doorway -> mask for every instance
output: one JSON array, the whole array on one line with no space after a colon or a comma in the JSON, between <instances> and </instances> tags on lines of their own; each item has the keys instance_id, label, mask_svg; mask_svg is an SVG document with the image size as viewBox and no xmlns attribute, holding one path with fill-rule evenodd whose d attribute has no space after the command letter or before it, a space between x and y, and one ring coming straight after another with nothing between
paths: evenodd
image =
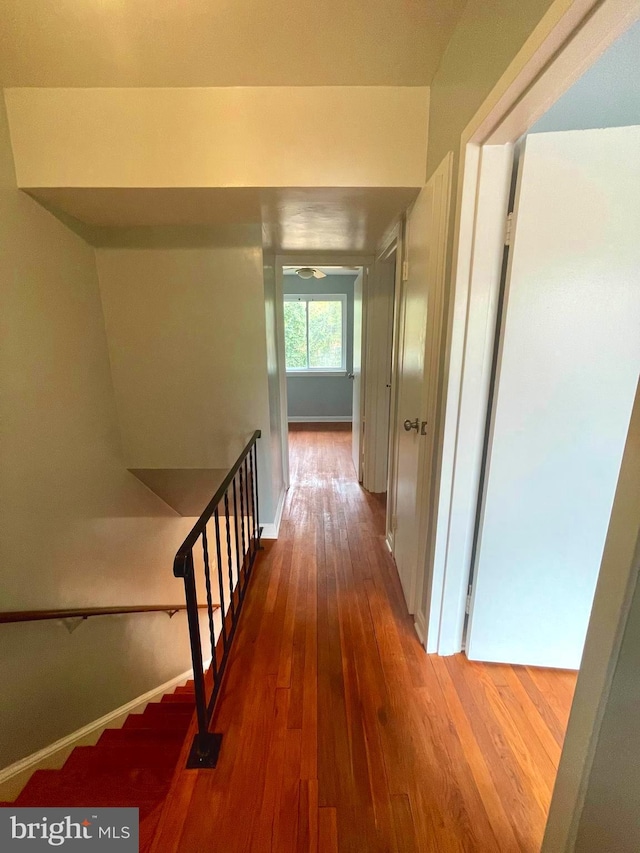
<instances>
[{"instance_id":1,"label":"doorway","mask_svg":"<svg viewBox=\"0 0 640 853\"><path fill-rule=\"evenodd\" d=\"M353 463L359 482L363 482L363 450L365 382L364 358L366 329L363 308L366 296L370 258L361 256L300 255L276 257L277 332L279 359L281 439L285 473L285 485L288 489L289 430L309 426L324 429L351 430Z\"/></svg>"},{"instance_id":2,"label":"doorway","mask_svg":"<svg viewBox=\"0 0 640 853\"><path fill-rule=\"evenodd\" d=\"M567 287L558 284L566 299L575 300L575 321L586 309L578 290L570 297L569 284L583 263L580 239L584 236L586 249L593 249L600 238L609 245L609 236L603 230L619 205L606 202L607 181L600 191L597 185L606 162L617 159L612 151L640 124L640 104L624 91L633 92L640 38L640 24L630 27L549 111L527 128L524 139L524 172L521 164L521 178L516 197L512 197L515 214L508 217L514 143L504 142L498 129L487 144L467 147L469 179L476 185L475 198L469 205L469 232L459 235L473 251L470 266L458 269L469 300L465 309L463 371L459 387L456 432L444 437L453 440L452 451L455 453L455 473L452 471L452 490L447 498L451 509L441 504L440 515L450 520L449 529L440 526L438 534L447 536L447 542L436 548L441 561L434 564L428 650L448 654L461 650L465 611L474 605L467 600L469 568L478 556L482 560L482 535L484 515L479 523L477 512L484 507L476 501L483 468L483 451L486 451L485 470L491 467L492 436L485 442L486 415L493 374L499 377L505 342L498 338L495 353L493 345L500 301L500 282L514 273L520 276L518 230L523 248L530 227L521 216L518 223L518 206L530 207L537 188L543 195L546 175L551 175L559 158L566 164L556 172L555 186L546 183L546 196L537 199L542 206L528 218L543 227L559 209L569 192L577 191L581 184L583 198L572 201L549 233L547 270L540 273L563 272ZM551 329L560 306L552 317L534 314L534 304L529 305L527 319L515 344L515 352L526 338L532 324ZM603 191L602 203L596 203L589 235L576 212ZM624 422L617 439L618 465L632 403L633 389L627 387ZM560 350L571 351L571 317L565 316L566 331L552 345ZM602 97L603 86L611 88L617 78L619 102L626 105L622 113L617 99L614 108ZM509 250L517 265L515 270L505 265L505 221L512 232ZM581 274L587 280L595 275L603 281L608 273L598 271L598 259L591 273L585 268ZM602 263L608 269L616 269L616 253L605 263L606 245ZM516 309L507 287L504 312ZM600 555L609 512L600 525ZM620 173L622 184L633 185L634 175ZM600 340L602 352L607 348L597 332L598 325L592 331L592 342ZM538 363L530 365L527 381L534 382ZM623 217L623 228L630 229L635 216ZM523 588L515 597L531 600ZM632 296L625 316L633 317ZM575 375L580 369L580 358L571 369ZM609 481L609 510L614 486ZM582 614L583 633L589 608ZM574 417L586 417L585 411L575 411ZM515 497L512 498L512 511L518 508ZM592 596L596 577L590 582ZM576 667L580 654L573 654ZM619 128L602 129L608 124ZM635 355L625 353L632 362ZM632 170L633 156L628 158Z\"/></svg>"},{"instance_id":3,"label":"doorway","mask_svg":"<svg viewBox=\"0 0 640 853\"><path fill-rule=\"evenodd\" d=\"M544 39L539 31L500 84L500 92L494 92L463 135L461 172L451 319L450 356L435 553L427 650L447 654L459 652L466 607L467 584L473 546L488 394L491 383L493 348L505 238L509 238L508 199L514 145L566 90L568 79L576 80L597 57L633 24L634 11L606 2L593 7L587 21L549 21ZM581 785L590 771L588 757L598 734L598 720L618 654L618 637L626 618L634 564L619 549L615 555L607 542L572 715L557 786L557 807L548 826L549 849L572 849L568 845L580 807ZM523 348L510 347L506 330L499 339L497 381L498 393L493 406L488 446L487 473L491 477L494 443L500 440L500 380L509 380L510 361ZM525 144L525 171L519 180L526 182L526 154L543 154L544 138L532 143L533 134ZM543 225L556 214L557 201L547 200L536 221ZM517 283L512 292L507 286L505 317L518 308ZM605 202L600 209L600 222L616 221L614 210ZM527 218L517 220L510 228L516 247ZM579 224L584 208L575 201L567 216ZM524 407L514 406L521 425L530 423L525 401ZM509 286L518 272L516 254L506 280ZM574 390L569 383L569 393L555 394L555 401L569 402ZM577 319L586 306L578 301L569 317ZM530 468L540 471L540 461L533 452L529 457ZM534 588L530 578L519 593L523 599ZM548 330L558 316L557 312L537 329ZM509 516L503 515L503 539L509 535ZM593 358L593 353L582 350L579 366ZM518 427L511 421L507 434L518 437ZM626 427L635 388L626 404ZM487 504L483 501L480 512L481 532ZM537 612L542 622L547 616L538 601ZM628 175L628 185L637 185L637 175ZM583 240L590 226L586 218L584 231L577 236ZM565 133L591 132L585 128L575 128ZM616 92L615 84L610 83L608 100ZM526 332L536 331L535 317ZM550 244L545 247L544 257L550 258ZM637 272L638 258L630 266ZM561 132L545 129L551 135ZM608 436L604 443L613 446Z\"/></svg>"},{"instance_id":4,"label":"doorway","mask_svg":"<svg viewBox=\"0 0 640 853\"><path fill-rule=\"evenodd\" d=\"M634 152L640 151L640 126L530 133L524 140L508 245L492 384L494 390L485 442L482 494L479 499L466 647L470 659L578 670L582 653L640 369L640 257L635 226L640 220L640 197L633 192L625 200L625 187L640 186L640 172Z\"/></svg>"}]
</instances>

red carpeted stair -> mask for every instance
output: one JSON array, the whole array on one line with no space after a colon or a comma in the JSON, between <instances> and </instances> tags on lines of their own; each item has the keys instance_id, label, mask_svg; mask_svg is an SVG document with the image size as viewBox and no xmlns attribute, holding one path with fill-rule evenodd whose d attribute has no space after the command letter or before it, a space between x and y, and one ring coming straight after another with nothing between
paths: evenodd
<instances>
[{"instance_id":1,"label":"red carpeted stair","mask_svg":"<svg viewBox=\"0 0 640 853\"><path fill-rule=\"evenodd\" d=\"M173 694L165 695L159 703L150 703L142 714L130 714L121 729L106 729L95 745L76 747L61 769L36 771L14 803L1 805L78 807L85 806L125 806L138 807L140 811L140 851L146 851L150 845L194 710L193 684L189 682L186 686L177 688Z\"/></svg>"}]
</instances>

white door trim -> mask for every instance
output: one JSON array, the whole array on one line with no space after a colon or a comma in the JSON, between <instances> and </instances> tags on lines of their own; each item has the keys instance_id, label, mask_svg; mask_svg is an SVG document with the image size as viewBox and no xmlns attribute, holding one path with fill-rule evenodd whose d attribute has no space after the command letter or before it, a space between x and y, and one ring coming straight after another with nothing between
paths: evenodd
<instances>
[{"instance_id":1,"label":"white door trim","mask_svg":"<svg viewBox=\"0 0 640 853\"><path fill-rule=\"evenodd\" d=\"M400 312L401 302L403 270L405 255L405 219L403 218L381 252L379 257L383 260L395 249L396 255L395 281L393 309L393 323L391 347L391 377L390 424L388 444L387 497L386 527L385 534L387 545L392 554L394 549L396 498L396 480L398 445L398 433L397 424L399 381L399 346L403 335Z\"/></svg>"},{"instance_id":2,"label":"white door trim","mask_svg":"<svg viewBox=\"0 0 640 853\"><path fill-rule=\"evenodd\" d=\"M432 557L435 544L434 532L436 521L437 490L433 487L437 469L438 443L437 417L442 357L442 343L446 334L445 320L447 255L451 201L451 186L453 175L453 152L448 152L429 180L433 180L437 175L442 184L441 194L434 193L435 198L440 200L440 210L434 210L433 221L438 226L438 233L433 237L432 248L436 251L430 265L434 292L432 336L426 343L428 350L425 354L425 390L424 415L427 419L427 441L421 445L418 512L419 516L418 530L423 532L418 542L417 576L415 580L414 611L417 629L423 643L434 590L432 569L434 562Z\"/></svg>"},{"instance_id":3,"label":"white door trim","mask_svg":"<svg viewBox=\"0 0 640 853\"><path fill-rule=\"evenodd\" d=\"M365 397L365 422L367 426L367 439L364 446L364 466L367 473L367 488L374 493L381 493L388 490L388 466L390 449L389 436L392 426L390 411L387 407L388 392L387 383L392 371L393 323L396 286L388 287L388 260L394 254L399 258L401 225L397 223L387 236L371 269L369 280L369 297L367 307L367 350L366 354L367 374L367 387ZM396 281L398 271L396 266Z\"/></svg>"}]
</instances>

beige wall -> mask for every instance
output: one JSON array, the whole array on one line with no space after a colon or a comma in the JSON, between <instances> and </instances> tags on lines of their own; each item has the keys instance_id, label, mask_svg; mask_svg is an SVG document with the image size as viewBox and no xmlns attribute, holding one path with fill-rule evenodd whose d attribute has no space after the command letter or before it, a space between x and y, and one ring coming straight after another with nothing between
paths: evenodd
<instances>
[{"instance_id":1,"label":"beige wall","mask_svg":"<svg viewBox=\"0 0 640 853\"><path fill-rule=\"evenodd\" d=\"M431 88L427 175L431 175L448 151L452 150L455 154L454 175L456 175L461 133L551 4L551 0L469 0L458 22L435 75Z\"/></svg>"},{"instance_id":2,"label":"beige wall","mask_svg":"<svg viewBox=\"0 0 640 853\"><path fill-rule=\"evenodd\" d=\"M555 786L543 848L546 853L574 850L584 853L607 851L635 853L639 848L638 799L640 795L640 766L637 761L640 738L638 659L640 652L640 596L638 586L640 567L640 389L639 385L627 438L574 700Z\"/></svg>"},{"instance_id":3,"label":"beige wall","mask_svg":"<svg viewBox=\"0 0 640 853\"><path fill-rule=\"evenodd\" d=\"M179 518L126 471L122 457L93 249L17 189L3 104L0 99L0 382L2 387L0 418L0 610L11 610L180 601L182 589L171 573L172 557L190 522ZM189 668L184 616L171 620L162 615L92 619L69 635L61 623L0 625L0 768L44 746Z\"/></svg>"},{"instance_id":4,"label":"beige wall","mask_svg":"<svg viewBox=\"0 0 640 853\"><path fill-rule=\"evenodd\" d=\"M427 87L248 87L165 89L8 89L6 93L19 187L420 187L424 182L429 94Z\"/></svg>"},{"instance_id":5,"label":"beige wall","mask_svg":"<svg viewBox=\"0 0 640 853\"><path fill-rule=\"evenodd\" d=\"M638 817L638 800L640 793L640 716L640 679L638 675L638 661L640 657L640 585L637 580L640 549L636 558L635 592L626 624L622 643L589 778L584 807L581 815L575 849L581 853L600 853L604 850L635 853L640 849L640 821Z\"/></svg>"},{"instance_id":6,"label":"beige wall","mask_svg":"<svg viewBox=\"0 0 640 853\"><path fill-rule=\"evenodd\" d=\"M270 422L263 264L260 227L211 228L208 245L165 248L171 240L171 229L124 230L113 238L123 246L97 249L97 262L125 461L131 468L224 468L232 464L255 428L263 431L264 441L259 445L261 522L272 522L274 510L271 488Z\"/></svg>"}]
</instances>

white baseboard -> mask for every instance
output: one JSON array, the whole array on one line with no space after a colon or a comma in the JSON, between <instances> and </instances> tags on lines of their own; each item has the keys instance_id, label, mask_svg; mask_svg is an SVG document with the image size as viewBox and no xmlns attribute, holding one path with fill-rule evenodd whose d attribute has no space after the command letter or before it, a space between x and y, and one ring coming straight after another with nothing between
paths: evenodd
<instances>
[{"instance_id":1,"label":"white baseboard","mask_svg":"<svg viewBox=\"0 0 640 853\"><path fill-rule=\"evenodd\" d=\"M414 627L422 645L424 646L427 632L426 618L422 612L418 611L414 616Z\"/></svg>"},{"instance_id":2,"label":"white baseboard","mask_svg":"<svg viewBox=\"0 0 640 853\"><path fill-rule=\"evenodd\" d=\"M286 498L287 489L283 487L278 502L275 515L274 523L264 524L261 536L262 539L273 540L277 539L279 534L279 529L282 517Z\"/></svg>"},{"instance_id":3,"label":"white baseboard","mask_svg":"<svg viewBox=\"0 0 640 853\"><path fill-rule=\"evenodd\" d=\"M288 416L288 423L351 423L353 419L351 415L347 415L343 416Z\"/></svg>"},{"instance_id":4,"label":"white baseboard","mask_svg":"<svg viewBox=\"0 0 640 853\"><path fill-rule=\"evenodd\" d=\"M95 744L104 730L108 728L121 728L129 714L142 711L151 702L155 701L192 678L193 672L189 670L131 701L44 748L0 770L0 801L11 802L19 795L33 773L40 769L59 769L76 746Z\"/></svg>"}]
</instances>

